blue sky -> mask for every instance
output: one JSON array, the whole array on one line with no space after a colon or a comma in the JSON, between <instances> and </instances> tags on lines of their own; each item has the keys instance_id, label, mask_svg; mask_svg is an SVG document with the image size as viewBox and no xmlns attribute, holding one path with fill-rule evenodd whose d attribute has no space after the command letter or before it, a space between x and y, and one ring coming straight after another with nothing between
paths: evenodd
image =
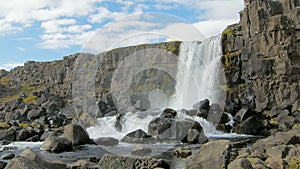
<instances>
[{"instance_id":1,"label":"blue sky","mask_svg":"<svg viewBox=\"0 0 300 169\"><path fill-rule=\"evenodd\" d=\"M0 69L10 69L16 66L21 65L27 61L50 61L60 59L65 56L80 52L101 52L116 47L167 40L201 40L200 34L207 37L219 34L229 24L238 22L239 18L239 12L243 7L243 0L132 0L117 0L113 1L103 0L2 0L0 8Z\"/></svg>"}]
</instances>

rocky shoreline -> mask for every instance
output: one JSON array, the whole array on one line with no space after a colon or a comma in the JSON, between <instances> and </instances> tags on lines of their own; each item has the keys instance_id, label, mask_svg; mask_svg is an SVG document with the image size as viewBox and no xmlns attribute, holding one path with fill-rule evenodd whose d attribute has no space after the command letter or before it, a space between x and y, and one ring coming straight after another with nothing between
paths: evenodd
<instances>
[{"instance_id":1,"label":"rocky shoreline","mask_svg":"<svg viewBox=\"0 0 300 169\"><path fill-rule=\"evenodd\" d=\"M241 19L239 23L228 26L222 34L223 57L222 62L225 71L226 85L221 87L226 93L225 107L219 104L213 103L206 99L198 102L189 110L179 110L167 109L150 112L156 117L147 125L148 131L138 130L129 133L120 140L109 137L103 137L91 139L85 128L97 124L97 118L108 117L116 117L114 127L117 131L122 131L122 120L126 114L120 112L114 104L111 89L112 77L118 66L127 56L139 50L153 48L159 49L155 55L178 55L181 42L169 42L157 44L148 44L116 49L99 55L102 59L98 67L92 70L96 73L93 99L79 94L75 97L71 93L83 84L79 83L76 87L72 83L84 75L88 76L91 72L79 70L76 75L72 75L77 67L83 68L96 61L89 58L90 54L75 54L58 61L41 63L37 62L27 62L24 66L15 68L9 72L0 69L0 141L5 145L14 142L43 142L38 150L27 148L19 154L12 153L13 150L3 148L0 163L0 168L12 169L65 168L75 169L130 168L172 168L174 164L168 158L182 159L187 169L206 168L226 168L231 169L242 168L246 169L281 168L295 169L300 167L300 45L299 2L264 0L245 0L245 9L240 13ZM170 77L150 69L137 75L132 86L130 99L139 109L133 113L143 112L149 107L148 96L145 92L150 91L157 87L169 95L174 93L175 84ZM63 161L58 158L62 152L76 152L82 146L91 145L99 147L104 146L111 148L116 147L122 143L134 145L127 156L116 155L103 150L103 154L73 161ZM202 125L195 118L208 121L215 126L217 130L230 134L235 133L256 136L253 140L246 137L237 139L223 138L213 138L205 133ZM154 150L145 145L166 143L177 143L165 153L150 156ZM80 55L84 55L89 60L85 64L75 61ZM56 160L45 156L40 152L55 153ZM154 55L146 52L144 55L153 59ZM157 82L159 86L148 85L149 82ZM92 111L98 109L93 114L89 114L86 110ZM169 69L176 69L172 63ZM143 119L143 113L139 116Z\"/></svg>"}]
</instances>

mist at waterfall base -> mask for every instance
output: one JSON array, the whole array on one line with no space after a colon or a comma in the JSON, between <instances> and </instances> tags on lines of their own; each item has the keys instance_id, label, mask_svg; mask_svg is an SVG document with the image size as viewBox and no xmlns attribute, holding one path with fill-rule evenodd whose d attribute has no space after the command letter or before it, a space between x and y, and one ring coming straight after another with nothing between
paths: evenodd
<instances>
[{"instance_id":1,"label":"mist at waterfall base","mask_svg":"<svg viewBox=\"0 0 300 169\"><path fill-rule=\"evenodd\" d=\"M149 99L152 109L146 111L136 112L135 113L129 112L124 115L121 120L122 130L118 132L115 126L116 120L116 116L110 116L97 119L97 125L87 128L87 131L92 139L96 139L102 137L112 137L121 140L125 135L138 129L141 129L146 132L148 131L148 125L154 118L159 117L163 110L168 107L177 110L176 120L182 120L191 119L200 123L204 130L205 135L209 137L234 137L234 134L226 134L216 130L215 125L199 117L193 117L186 115L182 109L191 109L193 105L201 100L208 99L213 103L217 103L222 106L224 105L225 97L224 90L220 90L220 84L224 84L221 74L222 74L220 57L222 56L221 36L214 36L202 42L195 41L189 42L182 42L180 48L179 57L177 65L177 69L175 93L174 95L168 98L162 91L158 89L153 91L149 94Z\"/></svg>"}]
</instances>

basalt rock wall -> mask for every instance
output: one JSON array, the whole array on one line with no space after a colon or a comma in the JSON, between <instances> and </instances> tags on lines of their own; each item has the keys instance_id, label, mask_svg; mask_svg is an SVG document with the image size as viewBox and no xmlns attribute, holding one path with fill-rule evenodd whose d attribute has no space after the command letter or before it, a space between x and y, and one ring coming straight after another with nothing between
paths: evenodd
<instances>
[{"instance_id":1,"label":"basalt rock wall","mask_svg":"<svg viewBox=\"0 0 300 169\"><path fill-rule=\"evenodd\" d=\"M283 109L287 108L291 112L299 110L300 104L300 1L296 0L284 0L280 1L268 0L245 0L245 7L240 13L240 22L236 24L228 26L222 33L222 40L224 57L222 59L228 86L227 94L226 107L227 111L234 113L242 107L249 108L268 116L271 109L277 106Z\"/></svg>"}]
</instances>

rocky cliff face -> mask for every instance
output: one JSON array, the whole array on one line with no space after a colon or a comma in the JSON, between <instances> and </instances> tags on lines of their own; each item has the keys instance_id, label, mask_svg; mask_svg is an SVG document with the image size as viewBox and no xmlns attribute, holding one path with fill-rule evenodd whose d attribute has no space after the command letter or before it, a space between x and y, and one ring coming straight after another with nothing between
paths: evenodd
<instances>
[{"instance_id":1,"label":"rocky cliff face","mask_svg":"<svg viewBox=\"0 0 300 169\"><path fill-rule=\"evenodd\" d=\"M99 111L95 101L101 101L104 107L103 112L98 112L98 116L102 116L107 113L116 109L112 97L112 78L118 68L120 73L120 65L130 56L134 55L141 60L131 60L132 62L125 64L121 71L128 72L128 70L135 69L142 65L144 70L139 70L133 75L133 79L128 80L132 82L126 86L131 98L119 98L128 101L133 105L139 104L136 108L141 109L145 109L149 107L149 102L145 101L148 97L149 91L157 88L161 89L168 95L174 94L175 81L163 71L149 67L148 69L146 60L153 60L159 63L164 62L158 59L171 55L178 56L179 50L180 42L167 42L167 43L139 45L135 46L116 49L97 55L85 54L76 54L66 57L62 60L50 62L28 62L23 66L15 68L9 72L2 70L0 72L0 104L2 101L4 108L6 103L16 99L22 102L32 103L40 107L43 103L47 101L48 96L51 95L61 98L65 104L74 102L74 100L83 100L86 102L75 102L81 105L76 105L80 113L78 116L85 117L85 110L94 106ZM119 79L118 86L113 86L116 90L121 88L120 92L124 92L124 87L121 86L123 82L129 78L127 74L120 74ZM176 72L176 62L171 65L166 65Z\"/></svg>"},{"instance_id":2,"label":"rocky cliff face","mask_svg":"<svg viewBox=\"0 0 300 169\"><path fill-rule=\"evenodd\" d=\"M290 113L299 110L300 104L300 24L300 1L290 0L277 1L271 0L250 0L245 2L245 6L244 10L240 12L240 23L228 26L222 35L222 40L224 56L222 60L225 70L228 84L227 99L227 111L234 112L242 107L249 108L255 110L265 117L272 118L269 112L277 106L282 109L288 109Z\"/></svg>"},{"instance_id":3,"label":"rocky cliff face","mask_svg":"<svg viewBox=\"0 0 300 169\"><path fill-rule=\"evenodd\" d=\"M240 23L229 26L223 33L223 48L224 52L223 63L225 67L229 88L227 102L228 100L228 109L234 109L235 105L244 106L255 109L258 111L269 110L275 106L284 106L291 105L294 110L298 109L300 101L299 98L300 90L299 86L300 72L300 43L298 39L300 39L300 29L299 19L297 11L300 9L294 1L252 0L245 4L245 8L240 14Z\"/></svg>"}]
</instances>

